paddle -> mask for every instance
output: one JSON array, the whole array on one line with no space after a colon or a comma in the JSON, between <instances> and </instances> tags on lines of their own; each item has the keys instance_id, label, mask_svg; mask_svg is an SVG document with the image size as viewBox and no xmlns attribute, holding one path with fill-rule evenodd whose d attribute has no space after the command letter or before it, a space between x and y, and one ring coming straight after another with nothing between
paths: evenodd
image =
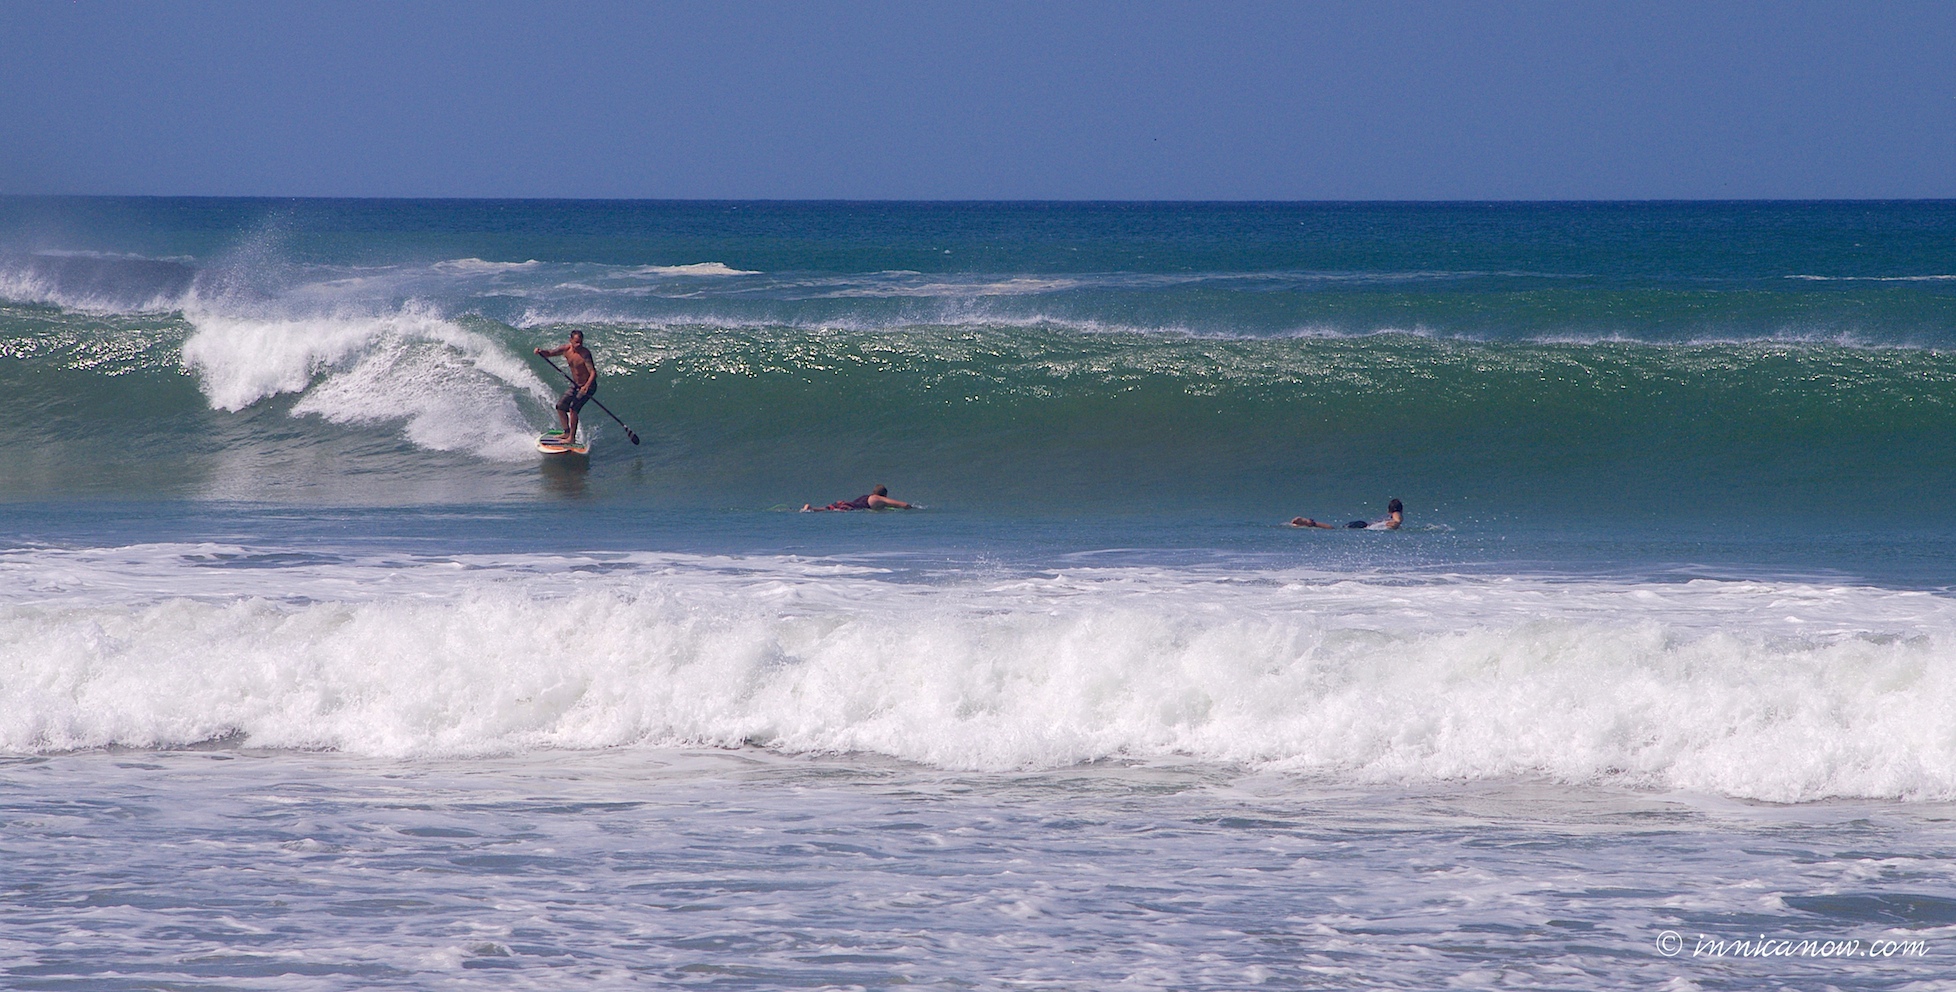
<instances>
[{"instance_id":1,"label":"paddle","mask_svg":"<svg viewBox=\"0 0 1956 992\"><path fill-rule=\"evenodd\" d=\"M593 397L590 401L609 416L623 428L631 443L636 446L640 444L640 437L614 413ZM575 386L576 382L565 370L555 364L553 360L546 356L541 356L551 367L562 375Z\"/></svg>"}]
</instances>

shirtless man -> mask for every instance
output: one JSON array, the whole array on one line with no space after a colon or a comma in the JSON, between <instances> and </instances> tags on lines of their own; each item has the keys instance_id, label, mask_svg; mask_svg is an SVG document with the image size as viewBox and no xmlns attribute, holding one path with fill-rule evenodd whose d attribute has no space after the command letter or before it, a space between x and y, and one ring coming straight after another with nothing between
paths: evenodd
<instances>
[{"instance_id":1,"label":"shirtless man","mask_svg":"<svg viewBox=\"0 0 1956 992\"><path fill-rule=\"evenodd\" d=\"M596 394L597 378L592 353L584 347L582 330L570 331L569 341L565 345L548 349L538 348L533 351L538 357L565 356L572 384L554 406L565 440L574 442L581 408Z\"/></svg>"},{"instance_id":2,"label":"shirtless man","mask_svg":"<svg viewBox=\"0 0 1956 992\"><path fill-rule=\"evenodd\" d=\"M1398 498L1392 498L1388 505L1388 516L1379 521L1371 522L1360 520L1352 521L1342 528L1306 517L1297 517L1290 521L1290 525L1296 527L1331 529L1370 529L1395 530L1400 528L1403 522L1403 504Z\"/></svg>"},{"instance_id":3,"label":"shirtless man","mask_svg":"<svg viewBox=\"0 0 1956 992\"><path fill-rule=\"evenodd\" d=\"M843 511L862 509L883 509L887 508L908 509L914 508L912 504L889 498L886 486L878 485L870 493L848 501L837 501L821 508L813 507L805 503L800 512Z\"/></svg>"}]
</instances>

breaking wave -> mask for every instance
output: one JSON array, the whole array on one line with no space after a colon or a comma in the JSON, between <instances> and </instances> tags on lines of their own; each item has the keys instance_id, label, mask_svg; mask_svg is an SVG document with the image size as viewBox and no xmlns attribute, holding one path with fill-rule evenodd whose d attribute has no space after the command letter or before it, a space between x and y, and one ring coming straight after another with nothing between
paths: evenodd
<instances>
[{"instance_id":1,"label":"breaking wave","mask_svg":"<svg viewBox=\"0 0 1956 992\"><path fill-rule=\"evenodd\" d=\"M12 595L0 618L0 749L20 753L120 745L157 748L241 735L246 746L451 755L634 745L759 745L791 752L870 752L952 769L1048 768L1107 758L1195 757L1358 783L1527 778L1701 791L1777 802L1846 797L1956 798L1956 740L1945 717L1956 705L1956 603L1930 594L1778 583L1700 581L1668 585L1431 577L1411 581L1288 573L1208 575L1157 569L1090 569L944 585L888 584L872 569L781 559L710 559L647 555L607 562L602 574L575 558L317 565L280 572L284 599L264 599L166 565L238 550L160 547L64 557L65 589ZM194 594L129 603L101 589L132 554ZM47 552L15 552L17 566Z\"/></svg>"}]
</instances>

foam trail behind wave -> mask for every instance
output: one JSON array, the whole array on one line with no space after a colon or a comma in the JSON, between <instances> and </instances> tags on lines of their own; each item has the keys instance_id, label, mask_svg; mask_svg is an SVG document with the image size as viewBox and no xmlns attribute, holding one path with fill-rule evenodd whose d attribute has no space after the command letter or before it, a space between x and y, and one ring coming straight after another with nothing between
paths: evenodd
<instances>
[{"instance_id":1,"label":"foam trail behind wave","mask_svg":"<svg viewBox=\"0 0 1956 992\"><path fill-rule=\"evenodd\" d=\"M578 571L579 561L445 562L377 570L373 597L273 601L232 593L114 604L100 594L16 597L0 616L0 749L27 752L122 744L151 747L242 733L253 746L464 755L544 748L754 742L789 751L867 751L954 769L1048 768L1101 758L1187 756L1373 783L1528 777L1694 790L1784 802L1848 796L1952 799L1956 786L1956 603L1927 594L1766 583L1697 582L1664 586L1459 579L1411 584L1274 574L1254 583L1165 570L1120 569L947 586L892 585L868 575L762 560L722 563L645 556L621 576ZM348 588L354 572L320 565L316 592ZM13 571L53 568L27 554ZM67 562L69 590L90 581Z\"/></svg>"}]
</instances>

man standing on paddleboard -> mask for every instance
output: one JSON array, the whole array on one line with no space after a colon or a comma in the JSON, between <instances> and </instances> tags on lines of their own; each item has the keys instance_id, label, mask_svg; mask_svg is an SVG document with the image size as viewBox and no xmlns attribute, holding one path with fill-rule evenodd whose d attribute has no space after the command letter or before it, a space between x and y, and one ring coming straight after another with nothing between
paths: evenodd
<instances>
[{"instance_id":1,"label":"man standing on paddleboard","mask_svg":"<svg viewBox=\"0 0 1956 992\"><path fill-rule=\"evenodd\" d=\"M536 348L533 352L540 357L565 356L572 384L555 405L555 410L566 442L575 442L580 410L595 394L597 387L597 375L591 352L583 345L583 331L574 329L570 333L568 344L550 349Z\"/></svg>"}]
</instances>

